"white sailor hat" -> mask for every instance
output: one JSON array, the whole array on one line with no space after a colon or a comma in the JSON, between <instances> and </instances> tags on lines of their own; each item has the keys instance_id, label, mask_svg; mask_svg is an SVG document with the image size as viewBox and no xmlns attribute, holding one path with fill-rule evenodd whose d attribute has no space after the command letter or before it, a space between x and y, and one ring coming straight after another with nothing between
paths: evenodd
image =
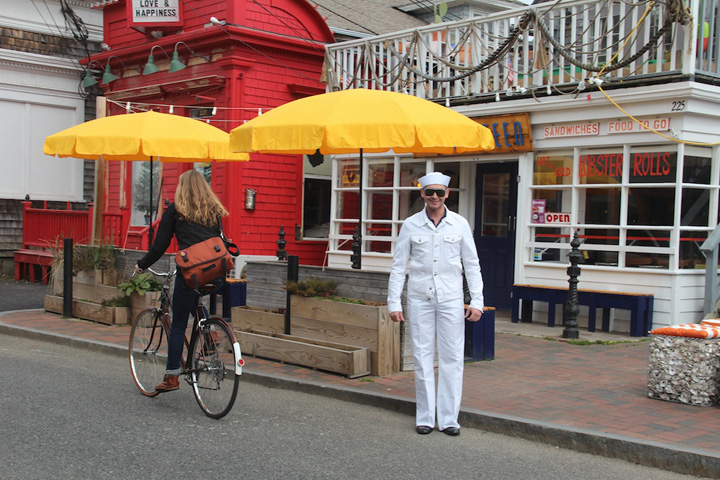
<instances>
[{"instance_id":1,"label":"white sailor hat","mask_svg":"<svg viewBox=\"0 0 720 480\"><path fill-rule=\"evenodd\" d=\"M451 179L452 178L439 172L431 172L422 177L418 181L422 189L428 185L433 185L437 184L441 185L448 186Z\"/></svg>"}]
</instances>

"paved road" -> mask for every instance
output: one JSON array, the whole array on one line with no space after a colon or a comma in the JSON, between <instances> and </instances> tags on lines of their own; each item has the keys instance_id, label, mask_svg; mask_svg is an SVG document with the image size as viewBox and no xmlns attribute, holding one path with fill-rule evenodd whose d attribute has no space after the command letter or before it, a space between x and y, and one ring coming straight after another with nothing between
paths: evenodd
<instances>
[{"instance_id":1,"label":"paved road","mask_svg":"<svg viewBox=\"0 0 720 480\"><path fill-rule=\"evenodd\" d=\"M0 376L5 379L0 409L0 423L3 427L3 447L0 451L0 477L6 480L60 478L87 479L131 478L190 478L245 479L368 478L407 479L462 478L583 480L588 479L672 479L693 478L616 460L561 449L468 428L455 438L435 432L425 437L414 433L412 416L333 399L242 382L236 407L220 422L205 417L196 404L189 387L151 399L141 396L131 382L125 358L41 341L0 335Z\"/></svg>"},{"instance_id":2,"label":"paved road","mask_svg":"<svg viewBox=\"0 0 720 480\"><path fill-rule=\"evenodd\" d=\"M15 282L13 278L4 277L0 277L0 311L6 311L43 308L43 298L47 291L47 285L40 283Z\"/></svg>"}]
</instances>

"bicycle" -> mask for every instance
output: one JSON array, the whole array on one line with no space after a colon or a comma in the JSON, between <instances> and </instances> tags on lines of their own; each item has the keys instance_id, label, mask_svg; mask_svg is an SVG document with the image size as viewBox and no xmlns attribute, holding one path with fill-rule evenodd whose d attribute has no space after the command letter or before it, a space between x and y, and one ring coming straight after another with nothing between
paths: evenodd
<instances>
[{"instance_id":1,"label":"bicycle","mask_svg":"<svg viewBox=\"0 0 720 480\"><path fill-rule=\"evenodd\" d=\"M203 412L211 418L218 419L226 415L232 407L237 395L239 380L244 362L242 358L240 346L232 329L221 317L210 317L202 302L198 302L189 340L186 334L181 362L182 375L192 387L196 399ZM159 393L154 387L163 380L168 352L167 348L171 323L170 316L171 306L170 285L178 270L168 274L145 269L157 276L165 278L160 295L160 307L143 310L134 320L129 336L128 353L131 372L135 383L142 394L149 397L155 397ZM209 285L200 292L201 297L210 293L217 288L213 285Z\"/></svg>"}]
</instances>

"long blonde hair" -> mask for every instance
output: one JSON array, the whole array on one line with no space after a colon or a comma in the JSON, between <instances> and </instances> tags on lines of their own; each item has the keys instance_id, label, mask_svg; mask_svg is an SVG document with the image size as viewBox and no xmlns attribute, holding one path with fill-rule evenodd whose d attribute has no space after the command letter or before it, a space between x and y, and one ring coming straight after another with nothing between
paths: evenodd
<instances>
[{"instance_id":1,"label":"long blonde hair","mask_svg":"<svg viewBox=\"0 0 720 480\"><path fill-rule=\"evenodd\" d=\"M205 178L201 173L193 169L185 172L179 178L174 200L176 209L182 218L187 221L201 224L207 226L213 226L217 224L217 216L227 216L228 212L217 197L212 191Z\"/></svg>"}]
</instances>

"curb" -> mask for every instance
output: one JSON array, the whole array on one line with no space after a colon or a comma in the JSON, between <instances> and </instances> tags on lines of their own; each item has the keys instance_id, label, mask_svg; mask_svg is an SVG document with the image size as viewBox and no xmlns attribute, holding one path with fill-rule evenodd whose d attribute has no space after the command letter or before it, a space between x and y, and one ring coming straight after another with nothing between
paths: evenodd
<instances>
[{"instance_id":1,"label":"curb","mask_svg":"<svg viewBox=\"0 0 720 480\"><path fill-rule=\"evenodd\" d=\"M470 409L460 409L459 422L464 426L532 441L567 449L621 460L677 473L720 479L720 456L710 451L669 446L661 443L640 441L636 439L569 427L558 427L550 423L532 421L518 417ZM243 374L244 380L271 388L279 388L332 398L344 401L376 407L412 416L415 412L415 402L403 397L379 393L371 393L350 387L341 388L313 381L280 377L252 371L252 367L245 366ZM118 345L94 340L80 340L69 335L55 334L18 326L10 326L0 321L0 334L23 337L35 340L48 341L126 358L127 349Z\"/></svg>"}]
</instances>

